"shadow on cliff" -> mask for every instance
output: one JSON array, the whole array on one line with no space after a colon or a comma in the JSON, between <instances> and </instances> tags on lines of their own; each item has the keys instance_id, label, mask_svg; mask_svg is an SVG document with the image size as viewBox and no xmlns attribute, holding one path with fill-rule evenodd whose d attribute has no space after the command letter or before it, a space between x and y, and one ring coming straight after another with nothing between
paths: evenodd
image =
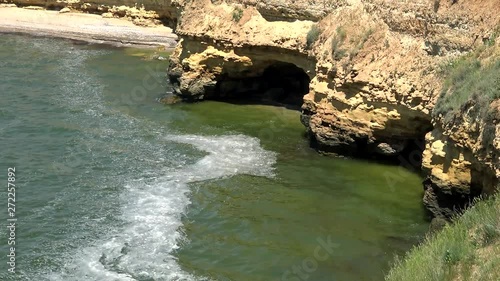
<instances>
[{"instance_id":1,"label":"shadow on cliff","mask_svg":"<svg viewBox=\"0 0 500 281\"><path fill-rule=\"evenodd\" d=\"M276 106L281 106L289 109L300 110L303 101L303 97L309 92L309 87L310 79L304 70L291 63L277 61L265 68L260 76L248 77L235 76L228 73L221 75L216 84L214 94L206 97L207 100L214 100L237 104L269 105Z\"/></svg>"}]
</instances>

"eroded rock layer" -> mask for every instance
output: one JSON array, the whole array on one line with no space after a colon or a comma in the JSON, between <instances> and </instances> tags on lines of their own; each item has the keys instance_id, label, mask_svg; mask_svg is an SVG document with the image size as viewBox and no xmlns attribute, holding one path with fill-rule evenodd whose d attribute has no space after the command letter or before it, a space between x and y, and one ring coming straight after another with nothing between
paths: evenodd
<instances>
[{"instance_id":1,"label":"eroded rock layer","mask_svg":"<svg viewBox=\"0 0 500 281\"><path fill-rule=\"evenodd\" d=\"M303 96L307 94L310 78L314 77L315 67L315 59L301 48L304 34L308 31L313 23L309 21L281 22L270 24L253 5L246 8L239 5L235 6L225 3L213 4L209 1L192 1L184 7L181 20L177 28L177 33L182 39L171 58L169 73L171 80L176 87L176 93L187 100L215 99L256 99L301 105Z\"/></svg>"},{"instance_id":2,"label":"eroded rock layer","mask_svg":"<svg viewBox=\"0 0 500 281\"><path fill-rule=\"evenodd\" d=\"M454 116L453 120L445 121L443 117L435 117L434 129L426 135L426 148L423 154L422 166L427 177L424 183L425 192L424 203L428 210L432 212L435 217L451 218L457 211L471 203L472 199L480 195L489 195L498 191L500 174L500 99L490 105L490 117L486 119L478 117L478 113L482 109L472 100L462 108L462 114ZM497 85L500 91L500 78Z\"/></svg>"}]
</instances>

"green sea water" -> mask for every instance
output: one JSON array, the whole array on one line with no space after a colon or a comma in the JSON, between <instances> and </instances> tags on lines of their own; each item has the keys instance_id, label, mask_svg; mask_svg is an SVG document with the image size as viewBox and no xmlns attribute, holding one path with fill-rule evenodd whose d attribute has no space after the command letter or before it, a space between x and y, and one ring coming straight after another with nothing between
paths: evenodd
<instances>
[{"instance_id":1,"label":"green sea water","mask_svg":"<svg viewBox=\"0 0 500 281\"><path fill-rule=\"evenodd\" d=\"M278 107L210 102L166 106L155 101L170 88L165 75L168 61L144 60L144 51L77 44L69 41L0 34L0 137L1 223L7 226L7 168L16 168L16 274L8 273L9 229L0 227L0 280L66 281L165 280L232 280L236 281L285 280L338 281L381 280L396 255L401 255L421 240L427 230L422 203L421 177L400 167L346 159L321 156L310 148L299 120L299 112Z\"/></svg>"}]
</instances>

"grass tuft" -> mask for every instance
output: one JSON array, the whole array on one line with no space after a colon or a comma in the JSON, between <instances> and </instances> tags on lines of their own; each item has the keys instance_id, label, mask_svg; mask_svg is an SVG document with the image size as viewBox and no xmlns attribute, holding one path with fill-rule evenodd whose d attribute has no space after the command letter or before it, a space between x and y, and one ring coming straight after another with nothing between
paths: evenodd
<instances>
[{"instance_id":1,"label":"grass tuft","mask_svg":"<svg viewBox=\"0 0 500 281\"><path fill-rule=\"evenodd\" d=\"M321 31L317 25L315 24L311 26L311 28L307 34L306 41L306 47L307 49L311 49L312 45L317 41L321 32Z\"/></svg>"},{"instance_id":2,"label":"grass tuft","mask_svg":"<svg viewBox=\"0 0 500 281\"><path fill-rule=\"evenodd\" d=\"M346 54L348 52L344 49L340 48L344 42L346 38L346 32L341 25L336 30L336 34L332 39L331 47L332 49L332 55L334 59L335 60L339 60L343 58Z\"/></svg>"},{"instance_id":3,"label":"grass tuft","mask_svg":"<svg viewBox=\"0 0 500 281\"><path fill-rule=\"evenodd\" d=\"M479 109L477 118L488 118L489 110L489 104L494 100L500 98L500 59L496 59L493 63L483 66L477 58L473 55L469 55L449 62L438 71L446 77L442 92L433 111L433 116L443 115L445 119L449 121L456 115L461 113L463 107L472 103Z\"/></svg>"},{"instance_id":4,"label":"grass tuft","mask_svg":"<svg viewBox=\"0 0 500 281\"><path fill-rule=\"evenodd\" d=\"M500 25L498 26L497 26L491 35L485 43L486 46L494 46L497 39L500 35Z\"/></svg>"},{"instance_id":5,"label":"grass tuft","mask_svg":"<svg viewBox=\"0 0 500 281\"><path fill-rule=\"evenodd\" d=\"M240 21L243 15L243 11L240 7L236 7L233 11L232 15L233 21L238 22Z\"/></svg>"},{"instance_id":6,"label":"grass tuft","mask_svg":"<svg viewBox=\"0 0 500 281\"><path fill-rule=\"evenodd\" d=\"M500 242L500 195L491 198L479 201L460 217L456 218L452 224L448 225L440 232L432 236L427 237L425 241L410 251L404 259L398 258L386 277L386 281L399 281L403 280L422 281L426 280L433 281L477 280L490 281L500 281Z\"/></svg>"}]
</instances>

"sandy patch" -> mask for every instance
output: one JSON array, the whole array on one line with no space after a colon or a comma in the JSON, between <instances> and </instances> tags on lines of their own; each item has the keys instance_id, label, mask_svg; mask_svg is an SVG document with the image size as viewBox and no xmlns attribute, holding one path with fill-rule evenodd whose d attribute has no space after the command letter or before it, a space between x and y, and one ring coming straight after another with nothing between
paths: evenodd
<instances>
[{"instance_id":1,"label":"sandy patch","mask_svg":"<svg viewBox=\"0 0 500 281\"><path fill-rule=\"evenodd\" d=\"M175 47L177 36L173 33L172 29L164 26L150 27L143 27L137 26L130 22L125 20L113 18L104 18L98 15L78 13L60 13L56 11L38 10L32 10L13 7L0 7L0 33L27 33L32 35L58 37L84 41L93 43L110 44L120 46L164 46L166 49Z\"/></svg>"}]
</instances>

